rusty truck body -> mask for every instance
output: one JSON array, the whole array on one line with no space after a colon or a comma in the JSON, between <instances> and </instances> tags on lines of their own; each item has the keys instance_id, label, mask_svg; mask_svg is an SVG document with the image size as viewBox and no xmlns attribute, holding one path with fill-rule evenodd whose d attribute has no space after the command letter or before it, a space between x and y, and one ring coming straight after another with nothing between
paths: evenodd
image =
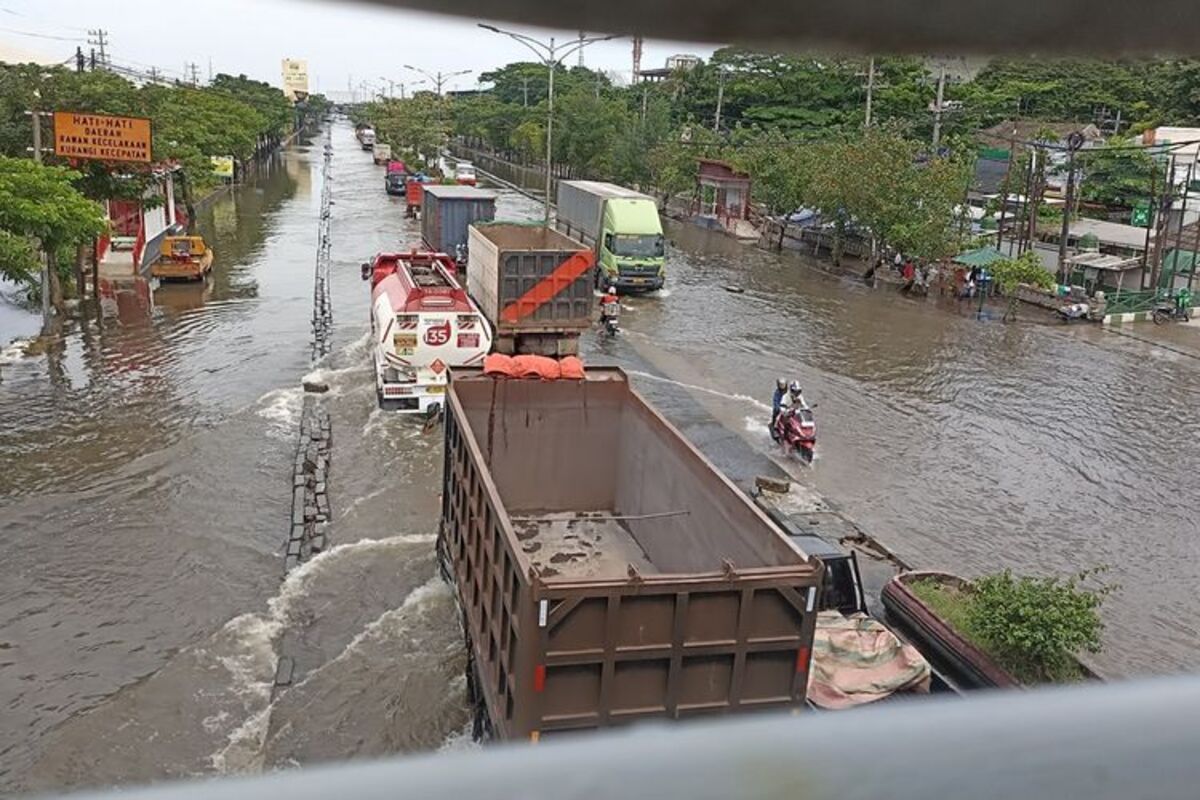
<instances>
[{"instance_id":1,"label":"rusty truck body","mask_svg":"<svg viewBox=\"0 0 1200 800\"><path fill-rule=\"evenodd\" d=\"M438 546L443 572L456 586L469 648L468 676L476 709L476 733L501 739L534 740L559 733L641 721L803 706L823 567L808 557L631 387L621 369L591 369L582 382L490 379L477 370L453 370L446 417L443 510Z\"/></svg>"},{"instance_id":2,"label":"rusty truck body","mask_svg":"<svg viewBox=\"0 0 1200 800\"><path fill-rule=\"evenodd\" d=\"M580 333L592 326L596 301L593 291L594 256L590 248L552 229L537 225L495 222L473 224L469 226L467 285L469 292L493 327L494 349L505 354L524 353L551 356L573 355L577 353Z\"/></svg>"}]
</instances>

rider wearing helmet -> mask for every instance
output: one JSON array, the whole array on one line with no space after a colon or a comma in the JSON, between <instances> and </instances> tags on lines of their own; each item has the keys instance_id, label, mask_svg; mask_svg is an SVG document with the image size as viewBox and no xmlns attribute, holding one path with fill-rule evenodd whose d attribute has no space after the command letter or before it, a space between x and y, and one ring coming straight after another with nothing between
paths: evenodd
<instances>
[{"instance_id":1,"label":"rider wearing helmet","mask_svg":"<svg viewBox=\"0 0 1200 800\"><path fill-rule=\"evenodd\" d=\"M787 380L782 377L777 379L776 389L773 394L772 405L771 427L772 435L774 435L774 426L780 412L782 405L783 398L787 393Z\"/></svg>"},{"instance_id":2,"label":"rider wearing helmet","mask_svg":"<svg viewBox=\"0 0 1200 800\"><path fill-rule=\"evenodd\" d=\"M786 393L781 399L780 407L782 411L793 411L808 408L808 405L803 396L801 386L799 380L793 380L788 384Z\"/></svg>"}]
</instances>

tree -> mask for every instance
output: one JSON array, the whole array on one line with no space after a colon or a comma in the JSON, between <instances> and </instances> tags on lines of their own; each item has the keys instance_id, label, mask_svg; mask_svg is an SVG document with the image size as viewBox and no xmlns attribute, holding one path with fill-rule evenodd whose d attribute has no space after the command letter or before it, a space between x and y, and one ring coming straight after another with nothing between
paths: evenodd
<instances>
[{"instance_id":1,"label":"tree","mask_svg":"<svg viewBox=\"0 0 1200 800\"><path fill-rule=\"evenodd\" d=\"M1010 294L1021 284L1030 285L1045 289L1053 288L1055 281L1054 276L1043 267L1037 254L1030 250L1013 259L1006 259L994 262L989 268L998 286L1004 294Z\"/></svg>"},{"instance_id":2,"label":"tree","mask_svg":"<svg viewBox=\"0 0 1200 800\"><path fill-rule=\"evenodd\" d=\"M13 277L29 281L31 269L27 261L22 262L19 239L36 240L48 261L49 287L52 305L62 314L63 306L60 277L56 256L59 249L89 241L106 230L102 208L73 189L72 182L79 174L59 167L42 165L28 159L16 159L0 156L0 231L4 232L5 271L13 270Z\"/></svg>"},{"instance_id":3,"label":"tree","mask_svg":"<svg viewBox=\"0 0 1200 800\"><path fill-rule=\"evenodd\" d=\"M1077 161L1080 170L1079 187L1081 197L1085 202L1102 204L1108 207L1132 208L1138 201L1146 201L1151 193L1151 176L1154 166L1152 158L1142 149L1135 146L1131 140L1116 139L1108 141L1105 146L1078 151Z\"/></svg>"},{"instance_id":4,"label":"tree","mask_svg":"<svg viewBox=\"0 0 1200 800\"><path fill-rule=\"evenodd\" d=\"M7 281L31 287L36 283L39 267L36 251L28 238L0 229L0 277Z\"/></svg>"},{"instance_id":5,"label":"tree","mask_svg":"<svg viewBox=\"0 0 1200 800\"><path fill-rule=\"evenodd\" d=\"M559 99L556 90L556 101L553 142L555 161L570 164L573 174L595 177L611 174L613 166L613 146L618 134L624 127L633 124L622 105L610 102L605 98L585 89L572 90Z\"/></svg>"}]
</instances>

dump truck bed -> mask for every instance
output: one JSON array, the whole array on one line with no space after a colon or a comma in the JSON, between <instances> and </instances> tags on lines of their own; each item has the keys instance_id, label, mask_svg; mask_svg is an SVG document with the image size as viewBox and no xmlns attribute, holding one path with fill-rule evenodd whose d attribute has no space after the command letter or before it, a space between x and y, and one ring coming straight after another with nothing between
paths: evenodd
<instances>
[{"instance_id":1,"label":"dump truck bed","mask_svg":"<svg viewBox=\"0 0 1200 800\"><path fill-rule=\"evenodd\" d=\"M510 740L642 720L803 705L822 566L791 544L781 531L629 386L619 369L592 369L585 381L535 381L491 379L474 370L453 370L448 400L442 521L439 544L443 565L455 582L471 644L473 681L496 736Z\"/></svg>"}]
</instances>

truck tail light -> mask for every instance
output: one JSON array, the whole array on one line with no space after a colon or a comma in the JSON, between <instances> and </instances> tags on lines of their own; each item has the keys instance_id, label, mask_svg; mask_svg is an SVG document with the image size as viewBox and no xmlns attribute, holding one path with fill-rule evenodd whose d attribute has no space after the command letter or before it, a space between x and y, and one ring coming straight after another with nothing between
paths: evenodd
<instances>
[{"instance_id":1,"label":"truck tail light","mask_svg":"<svg viewBox=\"0 0 1200 800\"><path fill-rule=\"evenodd\" d=\"M535 667L534 674L534 692L540 692L544 690L546 678L546 669L545 665L539 665Z\"/></svg>"},{"instance_id":2,"label":"truck tail light","mask_svg":"<svg viewBox=\"0 0 1200 800\"><path fill-rule=\"evenodd\" d=\"M797 674L802 674L807 673L810 656L810 647L801 647L797 652L795 670Z\"/></svg>"}]
</instances>

